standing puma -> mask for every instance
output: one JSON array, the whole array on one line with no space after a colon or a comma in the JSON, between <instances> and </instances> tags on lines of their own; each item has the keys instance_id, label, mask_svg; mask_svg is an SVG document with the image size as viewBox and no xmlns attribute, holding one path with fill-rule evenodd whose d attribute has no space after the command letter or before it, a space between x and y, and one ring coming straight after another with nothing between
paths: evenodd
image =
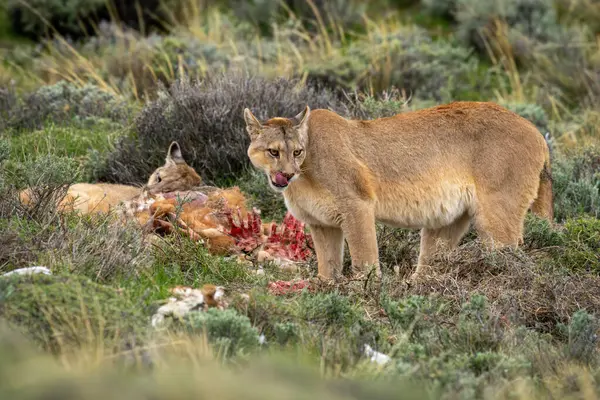
<instances>
[{"instance_id":1,"label":"standing puma","mask_svg":"<svg viewBox=\"0 0 600 400\"><path fill-rule=\"evenodd\" d=\"M483 102L456 102L449 104L374 120L348 120L331 111L320 109L312 111L308 107L294 118L273 118L261 124L247 108L243 113L251 140L248 155L253 165L266 173L271 187L283 194L288 209L296 217L309 225L317 254L319 276L333 280L341 273L344 239L348 242L354 273L363 273L366 266L374 266L380 275L375 221L396 227L421 228L420 254L414 279L442 244L450 249L457 245L473 221L479 234L488 244L517 246L522 238L524 219L529 208L535 213L550 220L553 216L553 208L548 145L536 127L525 119L493 103Z\"/></svg>"},{"instance_id":2,"label":"standing puma","mask_svg":"<svg viewBox=\"0 0 600 400\"><path fill-rule=\"evenodd\" d=\"M172 142L169 147L164 165L155 170L150 177L146 186L142 188L133 186L116 184L98 183L94 184L86 183L78 183L70 186L65 197L61 200L59 207L65 210L76 210L84 214L97 213L105 213L121 202L138 198L144 190L150 194L180 190L187 190L202 185L202 180L195 170L186 163L182 156L180 147L177 142ZM26 189L20 193L21 201L25 204L30 202L31 193L30 189Z\"/></svg>"}]
</instances>

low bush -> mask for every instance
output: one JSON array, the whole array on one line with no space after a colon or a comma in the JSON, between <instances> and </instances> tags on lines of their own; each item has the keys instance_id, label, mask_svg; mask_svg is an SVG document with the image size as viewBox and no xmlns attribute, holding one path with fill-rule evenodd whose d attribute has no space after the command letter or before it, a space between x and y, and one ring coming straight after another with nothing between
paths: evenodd
<instances>
[{"instance_id":1,"label":"low bush","mask_svg":"<svg viewBox=\"0 0 600 400\"><path fill-rule=\"evenodd\" d=\"M360 41L353 42L341 56L329 58L320 63L312 64L308 67L308 73L313 81L321 82L325 86L340 86L352 89L356 88L372 90L378 92L394 87L405 92L413 97L426 100L445 101L461 99L476 99L484 97L486 92L491 86L492 75L482 74L477 58L471 56L470 50L446 39L433 40L425 29L407 26L385 34L377 34L367 43Z\"/></svg>"},{"instance_id":2,"label":"low bush","mask_svg":"<svg viewBox=\"0 0 600 400\"><path fill-rule=\"evenodd\" d=\"M569 220L565 223L564 246L561 250L560 263L566 268L572 271L589 271L599 275L600 271L600 220L593 218L578 218L580 219Z\"/></svg>"},{"instance_id":3,"label":"low bush","mask_svg":"<svg viewBox=\"0 0 600 400\"><path fill-rule=\"evenodd\" d=\"M283 79L273 80L224 74L193 83L183 80L176 82L167 90L163 90L157 100L147 104L136 119L135 134L125 138L117 144L114 153L109 155L107 167L101 179L115 182L143 182L156 166L162 162L163 150L172 140L177 140L183 149L186 161L197 170L207 182L222 182L228 179L234 179L250 165L247 153L249 138L245 130L243 111L245 107L250 108L257 117L263 121L274 116L293 117L308 103L313 108L329 108L344 113L344 105L327 91L319 92L311 88L297 87L297 83Z\"/></svg>"},{"instance_id":4,"label":"low bush","mask_svg":"<svg viewBox=\"0 0 600 400\"><path fill-rule=\"evenodd\" d=\"M251 324L249 319L245 316L238 314L235 310L231 309L221 311L216 309L210 309L206 312L195 312L187 315L185 324L188 331L200 334L206 334L209 340L214 343L217 350L224 357L240 356L257 348L259 344L259 338L258 331Z\"/></svg>"},{"instance_id":5,"label":"low bush","mask_svg":"<svg viewBox=\"0 0 600 400\"><path fill-rule=\"evenodd\" d=\"M135 277L146 272L153 260L151 248L144 239L144 235L137 224L125 225L113 220L109 217L100 216L89 218L79 218L75 217L69 227L61 227L53 231L43 243L38 240L32 241L38 243L37 249L38 253L38 263L45 265L58 265L63 270L85 276L100 282L113 282L119 279L125 279Z\"/></svg>"},{"instance_id":6,"label":"low bush","mask_svg":"<svg viewBox=\"0 0 600 400\"><path fill-rule=\"evenodd\" d=\"M401 331L409 339L418 341L436 334L437 331L436 326L440 323L440 318L444 313L446 306L443 302L433 297L415 295L398 300L393 300L384 295L382 302L383 309L393 328L397 331Z\"/></svg>"},{"instance_id":7,"label":"low bush","mask_svg":"<svg viewBox=\"0 0 600 400\"><path fill-rule=\"evenodd\" d=\"M55 84L44 86L24 96L22 100L11 99L2 101L0 112L7 117L4 128L11 128L15 130L30 129L41 129L45 123L50 121L55 124L73 124L81 126L89 126L103 121L122 125L126 123L132 112L130 105L123 99L117 96L92 85L87 85L80 87L65 81L61 81ZM10 91L7 87L4 91Z\"/></svg>"},{"instance_id":8,"label":"low bush","mask_svg":"<svg viewBox=\"0 0 600 400\"><path fill-rule=\"evenodd\" d=\"M102 35L92 39L82 47L81 52L92 56L100 52L103 59L102 69L111 77L111 82L123 93L131 93L135 98L147 100L155 99L159 81L167 85L184 75L200 78L229 71L255 71L260 60L259 56L251 53L255 46L259 46L263 42L249 44L243 43L242 57L235 50L235 45L226 45L210 38L200 38L188 32L179 32L168 35L151 35L143 37L134 32L121 30L113 25L106 25ZM224 15L220 27L221 33L235 41L238 33L232 22ZM269 57L269 52L265 50L262 56Z\"/></svg>"},{"instance_id":9,"label":"low bush","mask_svg":"<svg viewBox=\"0 0 600 400\"><path fill-rule=\"evenodd\" d=\"M524 247L527 249L542 249L552 247L559 248L564 245L565 239L563 230L555 227L547 220L539 217L532 213L528 213L525 220L524 239Z\"/></svg>"},{"instance_id":10,"label":"low bush","mask_svg":"<svg viewBox=\"0 0 600 400\"><path fill-rule=\"evenodd\" d=\"M389 373L393 376L411 377L413 379L430 379L434 382L432 386L442 393L451 393L461 398L480 398L487 388L530 373L530 363L525 354L511 354L511 341L517 339L491 313L484 296L475 294L458 309L452 312L434 297L413 296L407 301L404 315L409 318L405 321L403 329L396 330L397 343L393 347L392 353L396 362Z\"/></svg>"},{"instance_id":11,"label":"low bush","mask_svg":"<svg viewBox=\"0 0 600 400\"><path fill-rule=\"evenodd\" d=\"M0 88L0 132L4 132L8 127L8 121L14 118L13 116L17 108L18 101L18 97L14 85L2 85Z\"/></svg>"},{"instance_id":12,"label":"low bush","mask_svg":"<svg viewBox=\"0 0 600 400\"><path fill-rule=\"evenodd\" d=\"M311 294L303 292L298 309L299 317L303 320L312 324L316 324L324 326L335 326L339 327L350 326L355 323L360 319L360 315L355 308L348 297L335 292L322 294Z\"/></svg>"},{"instance_id":13,"label":"low bush","mask_svg":"<svg viewBox=\"0 0 600 400\"><path fill-rule=\"evenodd\" d=\"M497 1L487 0L483 1L473 0L457 0L455 16L458 25L457 34L468 43L475 44L480 50L485 51L485 46L482 40L482 31L486 29L493 29L494 21L501 21L522 35L537 41L546 42L553 38L559 30L557 18L552 2L544 0L507 0Z\"/></svg>"},{"instance_id":14,"label":"low bush","mask_svg":"<svg viewBox=\"0 0 600 400\"><path fill-rule=\"evenodd\" d=\"M2 231L0 241L3 245L0 251L0 267L3 271L29 266L33 264L50 266L53 270L78 274L100 282L114 282L118 279L132 279L144 273L152 263L152 251L144 240L142 232L138 226L123 225L103 216L88 218L81 218L73 215L61 216L57 214L44 225L34 221L26 221L19 217L1 221Z\"/></svg>"},{"instance_id":15,"label":"low bush","mask_svg":"<svg viewBox=\"0 0 600 400\"><path fill-rule=\"evenodd\" d=\"M112 351L124 350L127 342L133 339L141 340L144 329L145 320L125 294L119 293L116 289L96 284L84 277L72 276L59 276L33 275L31 276L18 276L0 279L0 317L11 324L23 330L42 347L55 353L71 351L78 348L100 348Z\"/></svg>"},{"instance_id":16,"label":"low bush","mask_svg":"<svg viewBox=\"0 0 600 400\"><path fill-rule=\"evenodd\" d=\"M538 41L545 42L552 38L559 30L557 15L551 1L541 0L502 0L498 1L490 0L423 0L423 10L429 14L446 18L455 23L457 36L466 44L473 45L484 53L488 50L485 43L486 37L496 29L494 25L498 22L506 24L511 32L510 34L514 40L520 35Z\"/></svg>"},{"instance_id":17,"label":"low bush","mask_svg":"<svg viewBox=\"0 0 600 400\"><path fill-rule=\"evenodd\" d=\"M580 362L588 364L595 362L598 351L598 332L600 329L600 324L596 316L590 314L582 309L573 314L568 324L560 324L559 329L566 341L565 350L567 358Z\"/></svg>"},{"instance_id":18,"label":"low bush","mask_svg":"<svg viewBox=\"0 0 600 400\"><path fill-rule=\"evenodd\" d=\"M591 146L584 149L565 150L562 154L558 154L554 157L552 167L555 219L560 221L586 214L595 217L600 216L600 153L595 147Z\"/></svg>"},{"instance_id":19,"label":"low bush","mask_svg":"<svg viewBox=\"0 0 600 400\"><path fill-rule=\"evenodd\" d=\"M587 108L595 109L600 100L600 60L598 56L600 48L595 41L595 37L584 27L575 26L561 29L551 42L535 44L525 51L526 55L522 58L526 60L527 66L531 71L536 83L541 88L538 103L549 105L551 98L559 99L572 109L583 110Z\"/></svg>"}]
</instances>

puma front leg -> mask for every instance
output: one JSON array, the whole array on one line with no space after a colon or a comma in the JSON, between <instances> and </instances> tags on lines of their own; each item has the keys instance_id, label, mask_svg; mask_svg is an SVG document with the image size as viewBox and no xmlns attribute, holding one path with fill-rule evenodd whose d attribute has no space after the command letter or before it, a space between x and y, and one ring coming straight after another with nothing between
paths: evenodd
<instances>
[{"instance_id":1,"label":"puma front leg","mask_svg":"<svg viewBox=\"0 0 600 400\"><path fill-rule=\"evenodd\" d=\"M309 225L312 238L314 243L318 264L318 273L319 277L330 280L335 279L341 274L343 260L344 238L341 228L319 226L317 225Z\"/></svg>"},{"instance_id":2,"label":"puma front leg","mask_svg":"<svg viewBox=\"0 0 600 400\"><path fill-rule=\"evenodd\" d=\"M365 204L348 209L343 216L342 229L347 242L352 260L352 265L353 275L368 273L368 268L375 266L377 276L381 276L378 254L378 248L375 223L374 210Z\"/></svg>"}]
</instances>

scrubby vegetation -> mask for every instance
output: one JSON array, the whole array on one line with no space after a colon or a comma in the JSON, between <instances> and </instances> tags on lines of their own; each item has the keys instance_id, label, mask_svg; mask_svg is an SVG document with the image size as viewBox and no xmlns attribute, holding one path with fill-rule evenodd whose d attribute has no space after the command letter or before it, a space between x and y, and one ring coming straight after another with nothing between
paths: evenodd
<instances>
[{"instance_id":1,"label":"scrubby vegetation","mask_svg":"<svg viewBox=\"0 0 600 400\"><path fill-rule=\"evenodd\" d=\"M53 275L0 277L0 398L88 398L105 394L112 398L171 397L374 399L400 398L597 398L600 388L599 320L600 312L600 52L596 35L600 32L600 6L588 0L379 0L374 2L301 0L178 0L139 2L9 0L0 11L0 273L31 266L46 266ZM258 118L296 115L306 103L313 108L329 108L349 118L378 118L455 100L494 101L532 121L551 144L555 224L528 216L524 244L516 251L485 252L472 232L454 253L438 259L422 282L407 284L418 252L418 231L377 227L383 271L382 287L351 281L331 286L315 283L300 293L275 295L268 283L315 276L315 260L293 273L266 262L261 274L232 258L212 255L202 244L178 233L158 239L137 227L106 217L59 213L54 205L73 182L111 182L141 185L164 159L165 148L177 139L186 160L210 185L239 186L264 219L283 219L286 205L249 164L242 109L249 107ZM151 317L177 285L200 287L206 283L225 287L228 309L195 310L160 329L151 326ZM18 201L18 190L33 186L33 205L27 208ZM389 362L379 366L365 351L365 346L390 356Z\"/></svg>"}]
</instances>

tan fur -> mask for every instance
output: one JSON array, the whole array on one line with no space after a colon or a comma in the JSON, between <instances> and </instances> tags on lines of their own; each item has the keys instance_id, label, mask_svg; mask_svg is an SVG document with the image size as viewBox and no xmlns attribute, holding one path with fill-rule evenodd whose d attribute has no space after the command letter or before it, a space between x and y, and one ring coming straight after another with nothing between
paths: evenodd
<instances>
[{"instance_id":1,"label":"tan fur","mask_svg":"<svg viewBox=\"0 0 600 400\"><path fill-rule=\"evenodd\" d=\"M543 137L529 121L493 103L479 102L456 102L450 104L369 121L347 120L333 112L320 109L312 111L308 107L293 119L274 118L262 124L246 108L245 115L248 132L251 138L248 154L253 165L266 173L274 189L282 192L289 211L297 218L307 223L311 230L317 254L319 275L326 278L334 278L341 273L344 238L348 244L355 273L365 273L365 267L374 265L379 274L378 250L375 227L377 221L396 227L421 228L421 245L416 275L437 250L455 247L473 222L479 234L488 244L517 246L522 237L524 219L528 209L548 219L552 219L552 194L548 146ZM285 188L275 186L278 171L292 177Z\"/></svg>"},{"instance_id":2,"label":"tan fur","mask_svg":"<svg viewBox=\"0 0 600 400\"><path fill-rule=\"evenodd\" d=\"M202 180L195 170L186 163L182 156L180 148L176 141L169 146L164 165L156 169L149 178L146 186L142 188L133 186L116 184L100 183L93 184L87 183L78 183L70 186L65 197L61 200L58 206L62 211L78 211L84 214L97 213L106 213L122 202L138 198L144 190L150 194L180 190L186 190L202 185ZM31 203L32 189L25 189L20 194L21 203L26 204Z\"/></svg>"}]
</instances>

